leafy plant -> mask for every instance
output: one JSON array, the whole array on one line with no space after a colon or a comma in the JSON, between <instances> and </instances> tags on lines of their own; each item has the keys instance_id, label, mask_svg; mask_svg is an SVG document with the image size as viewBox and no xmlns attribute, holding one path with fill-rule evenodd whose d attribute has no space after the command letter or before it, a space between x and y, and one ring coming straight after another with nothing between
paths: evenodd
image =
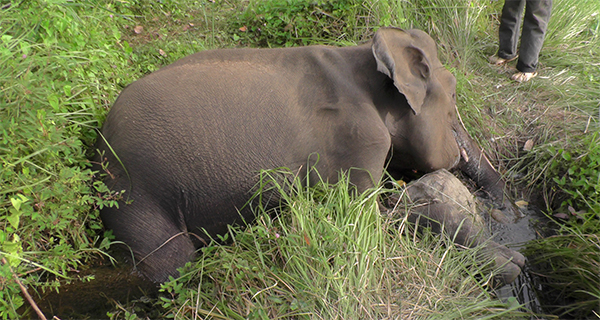
<instances>
[{"instance_id":1,"label":"leafy plant","mask_svg":"<svg viewBox=\"0 0 600 320\"><path fill-rule=\"evenodd\" d=\"M96 195L91 183L93 174L87 161L88 150L96 135L95 131L104 111L122 86L132 80L131 75L115 72L116 68L129 68L128 54L120 40L120 33L114 22L123 17L112 13L115 5L120 6L119 2L99 5L89 2L76 5L69 1L25 1L2 6L0 17L0 84L0 162L2 166L0 173L0 254L7 262L1 269L3 279L0 312L1 318L17 318L17 310L23 303L13 276L17 275L19 280L33 287L57 287L49 284L55 280L69 278L69 271L78 270L82 265L98 254L102 236L102 226L95 208L104 205L110 205L110 201Z\"/></svg>"},{"instance_id":2,"label":"leafy plant","mask_svg":"<svg viewBox=\"0 0 600 320\"><path fill-rule=\"evenodd\" d=\"M573 206L577 208L585 208L590 207L596 211L600 211L599 202L600 204L600 154L599 133L597 132L587 138L587 150L583 150L579 156L573 158L572 151L567 150L551 148L549 152L561 155L553 161L550 169L556 172L561 163L567 166L566 172L560 176L553 177L553 181L570 197L567 200L563 201L562 206Z\"/></svg>"},{"instance_id":3,"label":"leafy plant","mask_svg":"<svg viewBox=\"0 0 600 320\"><path fill-rule=\"evenodd\" d=\"M365 11L360 2L355 0L332 1L328 0L302 0L298 1L288 0L278 0L258 1L252 0L248 5L236 18L232 19L230 30L233 40L241 44L265 47L275 47L299 45L305 45L317 42L321 43L330 38L332 42L356 39L355 35L368 26L359 17L364 16Z\"/></svg>"}]
</instances>

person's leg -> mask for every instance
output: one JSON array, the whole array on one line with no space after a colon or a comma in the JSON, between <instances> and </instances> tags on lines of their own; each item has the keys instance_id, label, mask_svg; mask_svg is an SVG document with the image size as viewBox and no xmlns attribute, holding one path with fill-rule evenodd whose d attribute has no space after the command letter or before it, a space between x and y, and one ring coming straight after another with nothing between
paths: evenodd
<instances>
[{"instance_id":1,"label":"person's leg","mask_svg":"<svg viewBox=\"0 0 600 320\"><path fill-rule=\"evenodd\" d=\"M525 0L506 0L503 7L499 30L499 44L498 57L507 60L514 59L517 55L517 47L522 14L525 3Z\"/></svg>"},{"instance_id":2,"label":"person's leg","mask_svg":"<svg viewBox=\"0 0 600 320\"><path fill-rule=\"evenodd\" d=\"M545 35L550 17L552 5L552 0L526 0L525 15L521 40L520 50L520 56L517 65L517 70L523 73L531 73L535 72L537 68L539 55L544 41Z\"/></svg>"}]
</instances>

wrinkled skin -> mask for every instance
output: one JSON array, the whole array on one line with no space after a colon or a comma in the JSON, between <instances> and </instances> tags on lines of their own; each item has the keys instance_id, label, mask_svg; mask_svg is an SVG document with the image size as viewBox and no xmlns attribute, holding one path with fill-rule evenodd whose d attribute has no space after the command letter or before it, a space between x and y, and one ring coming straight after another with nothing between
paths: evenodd
<instances>
[{"instance_id":1,"label":"wrinkled skin","mask_svg":"<svg viewBox=\"0 0 600 320\"><path fill-rule=\"evenodd\" d=\"M436 233L444 233L452 238L454 242L463 246L472 248L478 246L484 246L480 253L486 258L491 257L495 264L493 268L497 270L497 285L501 286L513 282L520 273L525 263L525 257L519 253L495 242L490 240L491 236L485 225L484 221L478 213L476 202L473 196L460 180L447 171L443 169L425 175L419 179L408 184L406 189L408 197L407 202L411 209L407 220L422 226L429 227ZM392 215L397 213L401 198L397 197L390 197L388 207L396 209L391 211Z\"/></svg>"},{"instance_id":2,"label":"wrinkled skin","mask_svg":"<svg viewBox=\"0 0 600 320\"><path fill-rule=\"evenodd\" d=\"M139 270L150 279L161 283L188 261L207 238L205 231L212 236L226 232L228 224L252 219L251 211L245 206L251 195L261 169L285 167L307 179L307 185L319 181L312 171L306 176L307 167L314 167L322 179L335 183L340 171L347 172L359 192L373 186L381 179L385 165L394 170L410 169L428 172L461 164L461 148L469 147L470 159L483 157L458 120L455 105L455 78L439 63L435 42L422 31L381 28L369 44L344 48L321 46L279 49L238 49L206 51L186 57L131 84L122 92L109 113L96 146L100 153L95 162L108 164L105 182L113 191L126 191L118 208L103 208L101 215L106 227L112 229L117 239L126 243L133 252ZM489 165L464 165L470 175L488 177L481 186L503 199L503 185L497 172Z\"/></svg>"}]
</instances>

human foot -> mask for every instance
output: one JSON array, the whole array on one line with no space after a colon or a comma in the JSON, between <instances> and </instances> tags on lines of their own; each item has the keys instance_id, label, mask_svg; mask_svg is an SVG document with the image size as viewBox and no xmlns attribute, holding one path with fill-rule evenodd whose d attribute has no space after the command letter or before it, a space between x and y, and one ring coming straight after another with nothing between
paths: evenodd
<instances>
[{"instance_id":1,"label":"human foot","mask_svg":"<svg viewBox=\"0 0 600 320\"><path fill-rule=\"evenodd\" d=\"M490 56L489 63L496 66L500 66L505 64L516 59L519 56L512 57L514 58L506 59L502 58L496 55Z\"/></svg>"},{"instance_id":2,"label":"human foot","mask_svg":"<svg viewBox=\"0 0 600 320\"><path fill-rule=\"evenodd\" d=\"M522 82L526 82L537 76L537 72L517 72L511 76L511 79L520 83Z\"/></svg>"}]
</instances>

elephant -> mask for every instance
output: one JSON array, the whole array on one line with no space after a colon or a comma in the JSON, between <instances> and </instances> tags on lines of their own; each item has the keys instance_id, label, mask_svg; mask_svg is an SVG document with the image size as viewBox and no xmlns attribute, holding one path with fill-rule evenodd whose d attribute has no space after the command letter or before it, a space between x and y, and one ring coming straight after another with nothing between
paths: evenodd
<instances>
[{"instance_id":1,"label":"elephant","mask_svg":"<svg viewBox=\"0 0 600 320\"><path fill-rule=\"evenodd\" d=\"M388 215L397 216L407 212L406 219L414 224L429 228L435 233L439 234L443 233L452 238L454 243L464 247L471 248L481 246L479 253L484 259L482 261L493 260L492 267L496 270L493 286L497 287L511 283L517 278L525 264L526 259L522 254L492 240L484 220L479 213L477 202L471 193L461 181L445 169L441 169L425 175L407 184L402 193L392 193L385 199Z\"/></svg>"},{"instance_id":2,"label":"elephant","mask_svg":"<svg viewBox=\"0 0 600 320\"><path fill-rule=\"evenodd\" d=\"M368 43L349 47L315 46L266 49L246 48L207 50L183 58L129 84L120 94L107 115L96 144L96 171L106 171L104 182L114 192L124 191L116 207L105 207L99 212L104 225L132 250L138 270L154 282L164 282L193 257L207 239L226 232L228 225L252 220L252 211L246 205L259 178L259 170L285 167L303 177L306 185L316 184L320 179L334 183L344 171L357 193L377 185L384 175L384 170L414 170L429 172L444 168L460 168L490 194L500 207L510 207L511 203L505 195L505 183L466 131L457 114L455 88L457 79L439 62L435 40L420 29L379 28Z\"/></svg>"}]
</instances>

